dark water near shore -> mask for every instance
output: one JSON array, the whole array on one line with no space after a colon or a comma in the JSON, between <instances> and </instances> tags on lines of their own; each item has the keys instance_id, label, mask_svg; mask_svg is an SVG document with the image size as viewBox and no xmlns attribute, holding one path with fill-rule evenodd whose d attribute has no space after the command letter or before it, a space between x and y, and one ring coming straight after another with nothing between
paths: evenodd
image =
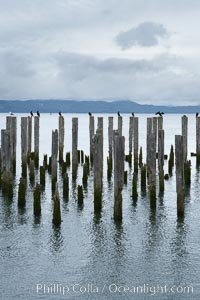
<instances>
[{"instance_id":1,"label":"dark water near shore","mask_svg":"<svg viewBox=\"0 0 200 300\"><path fill-rule=\"evenodd\" d=\"M20 211L17 206L17 189L12 200L0 196L0 299L6 300L15 299L84 299L148 299L152 298L161 299L199 299L200 295L200 190L199 182L200 174L196 169L195 158L192 158L192 183L185 200L185 219L177 221L176 206L175 175L165 183L165 192L163 196L157 198L157 211L150 210L148 195L144 197L139 194L137 203L133 203L131 196L131 183L132 171L126 163L125 168L129 172L128 185L124 187L123 196L123 221L121 225L115 224L113 220L113 182L108 183L106 173L106 156L108 152L107 133L107 115L104 115L104 172L103 195L103 208L100 217L93 214L93 186L92 171L89 180L88 188L84 193L84 205L82 209L78 208L76 198L76 186L81 183L83 167L79 166L79 171L76 185L72 184L70 171L70 195L68 203L62 200L62 183L59 177L59 187L61 198L62 217L63 221L60 228L52 227L52 210L53 204L51 190L51 179L47 173L46 178L46 188L42 196L42 215L40 219L35 219L33 215L33 200L32 187L28 186L26 208ZM65 152L71 150L71 119L74 115L79 117L79 143L78 148L89 154L89 123L88 116L84 114L78 115L65 114ZM42 164L43 154L51 154L51 130L58 128L58 115L42 114L40 122L40 160ZM165 153L169 154L170 146L174 141L174 134L181 134L181 115L164 115L165 141ZM139 115L139 143L143 148L145 158L146 122L147 115ZM192 114L189 118L189 131L188 152L195 152L195 118ZM20 113L18 119L17 169L16 180L17 186L20 175ZM126 148L128 151L128 133L129 115L124 114L124 120L123 133L126 138ZM53 290L53 284L65 288L66 295L62 295L59 290ZM0 114L0 129L5 128L5 121L6 115ZM145 286L145 291L136 293L132 287ZM174 287L173 291L162 292L160 286ZM187 286L193 287L193 293L187 293L187 289L183 290ZM117 126L117 118L115 114L115 127ZM165 169L167 173L167 164L165 160ZM120 287L116 292L116 286ZM39 291L37 294L37 283ZM174 285L178 288L176 292Z\"/></svg>"}]
</instances>

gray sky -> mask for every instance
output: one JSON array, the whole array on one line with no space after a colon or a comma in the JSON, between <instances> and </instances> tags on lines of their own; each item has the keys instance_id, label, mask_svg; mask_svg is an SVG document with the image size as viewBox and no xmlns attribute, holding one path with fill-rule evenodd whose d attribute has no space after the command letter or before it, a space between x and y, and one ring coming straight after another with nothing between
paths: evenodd
<instances>
[{"instance_id":1,"label":"gray sky","mask_svg":"<svg viewBox=\"0 0 200 300\"><path fill-rule=\"evenodd\" d=\"M194 0L60 0L0 0L0 99L107 99L131 99L139 103L156 104L200 104L200 0Z\"/></svg>"}]
</instances>

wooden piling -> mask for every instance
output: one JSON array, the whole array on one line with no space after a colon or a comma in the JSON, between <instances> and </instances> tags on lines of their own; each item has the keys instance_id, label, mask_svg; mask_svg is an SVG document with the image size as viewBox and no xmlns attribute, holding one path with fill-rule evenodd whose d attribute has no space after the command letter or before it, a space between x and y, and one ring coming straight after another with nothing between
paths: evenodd
<instances>
[{"instance_id":1,"label":"wooden piling","mask_svg":"<svg viewBox=\"0 0 200 300\"><path fill-rule=\"evenodd\" d=\"M17 135L17 118L14 116L7 116L6 119L6 129L9 133L10 141L10 148L11 154L10 152L11 158L11 171L14 175L16 172L16 153Z\"/></svg>"},{"instance_id":2,"label":"wooden piling","mask_svg":"<svg viewBox=\"0 0 200 300\"><path fill-rule=\"evenodd\" d=\"M146 154L147 170L147 174L149 173L150 157L150 136L152 133L153 123L153 119L151 118L147 118L147 133L146 138L147 136L146 145Z\"/></svg>"},{"instance_id":3,"label":"wooden piling","mask_svg":"<svg viewBox=\"0 0 200 300\"><path fill-rule=\"evenodd\" d=\"M177 202L177 215L179 216L183 216L184 214L184 171L184 159L183 140L183 136L179 135L175 135L175 149L176 169L176 182Z\"/></svg>"},{"instance_id":4,"label":"wooden piling","mask_svg":"<svg viewBox=\"0 0 200 300\"><path fill-rule=\"evenodd\" d=\"M158 131L158 160L159 178L159 189L161 193L164 192L164 130L160 129Z\"/></svg>"},{"instance_id":5,"label":"wooden piling","mask_svg":"<svg viewBox=\"0 0 200 300\"><path fill-rule=\"evenodd\" d=\"M28 134L27 154L27 155L29 159L31 154L32 148L32 116L28 116L27 122L28 122L27 128Z\"/></svg>"},{"instance_id":6,"label":"wooden piling","mask_svg":"<svg viewBox=\"0 0 200 300\"><path fill-rule=\"evenodd\" d=\"M160 115L157 119L158 129L156 130L160 131L158 130L163 130L163 117L161 116Z\"/></svg>"},{"instance_id":7,"label":"wooden piling","mask_svg":"<svg viewBox=\"0 0 200 300\"><path fill-rule=\"evenodd\" d=\"M133 131L134 117L132 116L130 117L129 118L129 155L132 156L133 146Z\"/></svg>"},{"instance_id":8,"label":"wooden piling","mask_svg":"<svg viewBox=\"0 0 200 300\"><path fill-rule=\"evenodd\" d=\"M59 163L62 163L63 162L63 158L64 142L64 118L61 114L61 117L59 114Z\"/></svg>"},{"instance_id":9,"label":"wooden piling","mask_svg":"<svg viewBox=\"0 0 200 300\"><path fill-rule=\"evenodd\" d=\"M18 188L18 207L20 208L24 208L26 203L26 180L22 177L21 176Z\"/></svg>"},{"instance_id":10,"label":"wooden piling","mask_svg":"<svg viewBox=\"0 0 200 300\"><path fill-rule=\"evenodd\" d=\"M78 158L78 151L77 153L78 147L78 118L72 118L72 176L73 180L75 180L77 176Z\"/></svg>"},{"instance_id":11,"label":"wooden piling","mask_svg":"<svg viewBox=\"0 0 200 300\"><path fill-rule=\"evenodd\" d=\"M53 219L52 221L55 226L59 226L60 225L62 221L61 218L61 214L60 201L58 189L57 182L55 186L54 201L53 215Z\"/></svg>"},{"instance_id":12,"label":"wooden piling","mask_svg":"<svg viewBox=\"0 0 200 300\"><path fill-rule=\"evenodd\" d=\"M123 124L123 120L122 116L118 116L118 131L120 136L122 136L122 130Z\"/></svg>"},{"instance_id":13,"label":"wooden piling","mask_svg":"<svg viewBox=\"0 0 200 300\"><path fill-rule=\"evenodd\" d=\"M188 118L185 114L183 117L182 115L182 128L183 144L183 152L184 162L188 161L187 160L187 155L188 139Z\"/></svg>"},{"instance_id":14,"label":"wooden piling","mask_svg":"<svg viewBox=\"0 0 200 300\"><path fill-rule=\"evenodd\" d=\"M43 187L45 187L46 178L45 177L45 167L44 166L40 166L40 185Z\"/></svg>"},{"instance_id":15,"label":"wooden piling","mask_svg":"<svg viewBox=\"0 0 200 300\"><path fill-rule=\"evenodd\" d=\"M37 182L35 189L34 190L34 195L33 208L34 216L36 217L40 217L41 215L41 191L40 186Z\"/></svg>"},{"instance_id":16,"label":"wooden piling","mask_svg":"<svg viewBox=\"0 0 200 300\"><path fill-rule=\"evenodd\" d=\"M57 166L58 150L58 131L57 129L53 131L52 132L52 147L51 164L51 169L52 183L52 187L53 191L55 189L55 185L57 181Z\"/></svg>"},{"instance_id":17,"label":"wooden piling","mask_svg":"<svg viewBox=\"0 0 200 300\"><path fill-rule=\"evenodd\" d=\"M83 205L83 201L84 197L83 193L83 189L81 185L78 185L77 190L78 205L81 206Z\"/></svg>"},{"instance_id":18,"label":"wooden piling","mask_svg":"<svg viewBox=\"0 0 200 300\"><path fill-rule=\"evenodd\" d=\"M40 118L39 116L35 116L34 119L34 151L35 155L34 157L35 163L35 167L37 168L39 164L39 122Z\"/></svg>"},{"instance_id":19,"label":"wooden piling","mask_svg":"<svg viewBox=\"0 0 200 300\"><path fill-rule=\"evenodd\" d=\"M143 164L143 158L142 147L140 147L139 156L139 167L141 168Z\"/></svg>"},{"instance_id":20,"label":"wooden piling","mask_svg":"<svg viewBox=\"0 0 200 300\"><path fill-rule=\"evenodd\" d=\"M27 175L27 160L28 142L28 128L27 117L21 117L21 150L22 168L22 177L26 177Z\"/></svg>"},{"instance_id":21,"label":"wooden piling","mask_svg":"<svg viewBox=\"0 0 200 300\"><path fill-rule=\"evenodd\" d=\"M196 117L196 160L198 166L200 163L200 117Z\"/></svg>"},{"instance_id":22,"label":"wooden piling","mask_svg":"<svg viewBox=\"0 0 200 300\"><path fill-rule=\"evenodd\" d=\"M30 166L29 175L30 183L33 184L35 180L35 169L34 160L30 160Z\"/></svg>"},{"instance_id":23,"label":"wooden piling","mask_svg":"<svg viewBox=\"0 0 200 300\"><path fill-rule=\"evenodd\" d=\"M111 160L113 156L112 154L113 152L113 117L108 117L108 138L109 154L109 159Z\"/></svg>"},{"instance_id":24,"label":"wooden piling","mask_svg":"<svg viewBox=\"0 0 200 300\"><path fill-rule=\"evenodd\" d=\"M91 163L93 163L94 149L94 144L93 139L95 131L95 129L94 116L89 116L89 127L90 143L90 159Z\"/></svg>"},{"instance_id":25,"label":"wooden piling","mask_svg":"<svg viewBox=\"0 0 200 300\"><path fill-rule=\"evenodd\" d=\"M115 132L114 141L114 220L117 221L121 221L122 219L122 192L124 181L124 160L125 140L126 139Z\"/></svg>"},{"instance_id":26,"label":"wooden piling","mask_svg":"<svg viewBox=\"0 0 200 300\"><path fill-rule=\"evenodd\" d=\"M101 154L102 148L102 136L101 129L97 129L96 133L94 136L94 162L93 160L94 168L94 211L97 212L101 210L102 206L102 172L103 174L102 167L102 152Z\"/></svg>"},{"instance_id":27,"label":"wooden piling","mask_svg":"<svg viewBox=\"0 0 200 300\"><path fill-rule=\"evenodd\" d=\"M150 202L151 208L156 208L156 140L155 136L156 134L154 130L149 136L149 186L150 198Z\"/></svg>"},{"instance_id":28,"label":"wooden piling","mask_svg":"<svg viewBox=\"0 0 200 300\"><path fill-rule=\"evenodd\" d=\"M2 174L0 174L1 178L1 182L2 190L3 194L6 194L12 197L13 193L13 174L12 169L13 171L12 164L12 150L10 142L10 131L4 129L2 130L1 131L1 170Z\"/></svg>"},{"instance_id":29,"label":"wooden piling","mask_svg":"<svg viewBox=\"0 0 200 300\"><path fill-rule=\"evenodd\" d=\"M66 200L68 200L69 196L69 178L67 172L63 177L63 198Z\"/></svg>"},{"instance_id":30,"label":"wooden piling","mask_svg":"<svg viewBox=\"0 0 200 300\"><path fill-rule=\"evenodd\" d=\"M134 141L134 172L137 173L138 173L138 157L139 141L139 132L138 117L134 117L133 131Z\"/></svg>"}]
</instances>

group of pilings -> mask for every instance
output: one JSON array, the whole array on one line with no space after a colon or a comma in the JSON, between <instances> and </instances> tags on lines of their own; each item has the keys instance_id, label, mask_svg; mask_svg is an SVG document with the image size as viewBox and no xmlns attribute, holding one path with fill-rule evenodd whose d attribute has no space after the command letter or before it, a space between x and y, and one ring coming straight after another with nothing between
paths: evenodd
<instances>
[{"instance_id":1,"label":"group of pilings","mask_svg":"<svg viewBox=\"0 0 200 300\"><path fill-rule=\"evenodd\" d=\"M98 117L97 128L95 132L95 123L94 116L90 115L89 120L90 155L85 157L85 162L83 151L78 150L78 118L72 118L72 150L70 159L70 152L66 153L66 158L64 161L64 138L65 134L64 125L64 117L59 115L58 129L52 130L52 151L48 161L47 155L44 156L43 165L39 167L39 141L40 117L21 117L21 151L22 173L19 185L19 206L23 206L26 188L27 170L29 166L29 178L34 187L35 208L39 202L41 187L45 185L45 174L47 170L51 174L52 186L52 190L56 196L54 198L58 199L57 177L58 171L58 162L62 168L63 188L63 197L68 199L69 195L69 177L67 173L67 168L71 165L72 175L72 179L76 181L78 165L81 159L83 167L82 185L79 185L77 190L78 198L78 203L82 206L84 197L83 188L87 187L88 178L90 171L90 167L93 168L94 196L94 212L100 212L102 208L104 144L103 117ZM164 174L164 140L163 117L159 117L147 118L146 163L143 163L143 156L141 146L139 152L139 121L138 117L131 116L129 120L129 151L127 155L125 153L125 138L123 135L123 120L122 116L118 116L117 130L113 127L113 117L108 117L108 146L107 169L108 179L111 180L113 173L114 183L114 220L122 220L122 192L124 184L127 184L127 171L124 170L126 160L131 167L133 161L132 186L132 197L135 202L138 196L138 175L140 171L141 191L146 193L147 185L149 192L150 204L152 208L156 208L157 184L157 167L159 180L158 182L159 192L161 196L165 189L164 180L172 176L174 164L174 147L172 145L169 157L168 166L169 174ZM190 186L191 178L191 163L187 160L188 134L188 120L187 116L182 116L182 134L175 136L176 187L177 193L177 215L184 215L184 205L185 189ZM1 148L0 165L1 171L0 182L4 193L12 191L13 177L16 171L16 143L17 121L16 117L7 117L6 122L6 129L1 129ZM196 148L197 164L200 160L200 117L196 117ZM39 168L40 178L39 183L35 183L35 169ZM32 122L34 118L34 152L32 149ZM35 215L39 215L40 209L38 205L38 209L34 209ZM58 206L58 200L54 206Z\"/></svg>"}]
</instances>

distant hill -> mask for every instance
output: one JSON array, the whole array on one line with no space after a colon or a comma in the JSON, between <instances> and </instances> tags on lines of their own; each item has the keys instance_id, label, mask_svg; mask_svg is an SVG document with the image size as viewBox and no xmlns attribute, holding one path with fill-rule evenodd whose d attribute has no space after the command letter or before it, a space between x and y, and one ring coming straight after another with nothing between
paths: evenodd
<instances>
[{"instance_id":1,"label":"distant hill","mask_svg":"<svg viewBox=\"0 0 200 300\"><path fill-rule=\"evenodd\" d=\"M23 113L29 112L32 110L34 112L38 110L43 113L46 113L62 111L64 113L86 113L90 111L94 113L116 113L118 110L122 113L129 113L133 112L138 113L154 113L159 110L168 113L194 113L198 111L200 112L200 106L173 106L147 105L142 105L132 101L95 101L86 101L64 100L27 100L23 101L19 100L0 100L0 112L4 113L8 112Z\"/></svg>"}]
</instances>

